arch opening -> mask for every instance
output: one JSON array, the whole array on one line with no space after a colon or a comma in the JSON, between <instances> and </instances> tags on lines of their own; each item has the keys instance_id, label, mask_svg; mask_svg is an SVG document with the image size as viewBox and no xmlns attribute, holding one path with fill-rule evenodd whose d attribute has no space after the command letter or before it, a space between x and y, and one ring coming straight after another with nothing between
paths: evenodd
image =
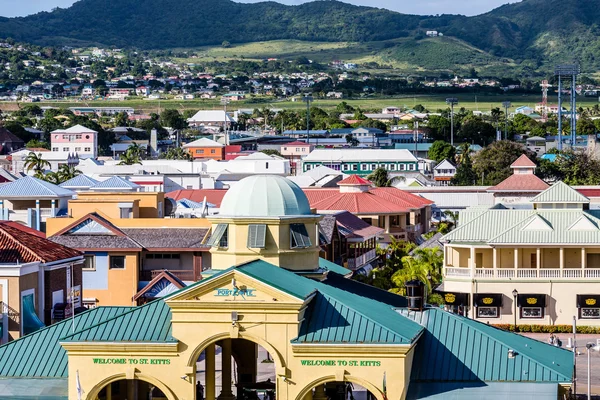
<instances>
[{"instance_id":1,"label":"arch opening","mask_svg":"<svg viewBox=\"0 0 600 400\"><path fill-rule=\"evenodd\" d=\"M196 376L196 399L217 400L274 400L277 396L276 362L269 351L254 341L242 338L231 339L227 338L209 344L203 349L195 363Z\"/></svg>"},{"instance_id":2,"label":"arch opening","mask_svg":"<svg viewBox=\"0 0 600 400\"><path fill-rule=\"evenodd\" d=\"M331 376L315 380L301 391L295 400L384 400L385 398L382 392L373 385L368 382L358 378L350 376L345 376L343 381L337 381L335 377Z\"/></svg>"},{"instance_id":3,"label":"arch opening","mask_svg":"<svg viewBox=\"0 0 600 400\"><path fill-rule=\"evenodd\" d=\"M99 390L97 395L94 398L94 400L117 400L140 399L166 400L170 399L162 390L150 382L140 379L119 379L108 383Z\"/></svg>"}]
</instances>

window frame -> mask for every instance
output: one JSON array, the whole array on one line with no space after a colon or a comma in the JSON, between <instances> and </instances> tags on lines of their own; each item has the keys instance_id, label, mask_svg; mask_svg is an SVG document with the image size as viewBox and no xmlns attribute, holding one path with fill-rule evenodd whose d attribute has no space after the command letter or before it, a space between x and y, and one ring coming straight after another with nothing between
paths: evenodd
<instances>
[{"instance_id":1,"label":"window frame","mask_svg":"<svg viewBox=\"0 0 600 400\"><path fill-rule=\"evenodd\" d=\"M85 271L95 271L96 269L96 256L93 254L84 254L84 261L82 265L82 270ZM85 266L88 264L87 260L88 260L91 259L91 261L92 267L88 268Z\"/></svg>"},{"instance_id":2,"label":"window frame","mask_svg":"<svg viewBox=\"0 0 600 400\"><path fill-rule=\"evenodd\" d=\"M312 242L309 234L305 224L301 223L291 223L290 226L290 249L303 249L312 247Z\"/></svg>"},{"instance_id":3,"label":"window frame","mask_svg":"<svg viewBox=\"0 0 600 400\"><path fill-rule=\"evenodd\" d=\"M248 230L247 247L250 249L262 249L266 248L266 240L267 224L248 224Z\"/></svg>"},{"instance_id":4,"label":"window frame","mask_svg":"<svg viewBox=\"0 0 600 400\"><path fill-rule=\"evenodd\" d=\"M523 319L543 319L545 315L544 311L544 307L530 307L526 306L528 307L520 307L520 318ZM528 310L535 310L539 310L539 315L534 315L536 316L530 315L525 315L525 311Z\"/></svg>"},{"instance_id":5,"label":"window frame","mask_svg":"<svg viewBox=\"0 0 600 400\"><path fill-rule=\"evenodd\" d=\"M477 317L478 319L491 318L496 318L494 319L500 318L500 307L496 306L478 306L477 309ZM480 313L484 310L491 310L489 311L495 310L495 315L483 315Z\"/></svg>"},{"instance_id":6,"label":"window frame","mask_svg":"<svg viewBox=\"0 0 600 400\"><path fill-rule=\"evenodd\" d=\"M209 239L207 243L208 246L218 248L228 248L228 230L229 224L217 224Z\"/></svg>"},{"instance_id":7,"label":"window frame","mask_svg":"<svg viewBox=\"0 0 600 400\"><path fill-rule=\"evenodd\" d=\"M583 307L579 308L579 319L600 319L600 308L598 307ZM595 315L596 313L598 315L588 316L584 316L584 310L594 311Z\"/></svg>"},{"instance_id":8,"label":"window frame","mask_svg":"<svg viewBox=\"0 0 600 400\"><path fill-rule=\"evenodd\" d=\"M126 256L124 255L109 255L109 269L112 270L126 270ZM118 259L122 259L123 261L123 267L115 267L112 261Z\"/></svg>"}]
</instances>

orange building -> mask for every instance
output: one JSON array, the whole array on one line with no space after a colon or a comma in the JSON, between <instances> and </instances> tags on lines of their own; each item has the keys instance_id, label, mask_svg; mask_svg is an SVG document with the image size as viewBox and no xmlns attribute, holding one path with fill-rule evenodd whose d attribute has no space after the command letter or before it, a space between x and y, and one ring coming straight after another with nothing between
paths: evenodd
<instances>
[{"instance_id":1,"label":"orange building","mask_svg":"<svg viewBox=\"0 0 600 400\"><path fill-rule=\"evenodd\" d=\"M191 154L194 159L203 159L201 158L213 159L219 161L225 159L225 146L213 140L206 138L202 138L195 141L186 144L182 146L185 149Z\"/></svg>"}]
</instances>

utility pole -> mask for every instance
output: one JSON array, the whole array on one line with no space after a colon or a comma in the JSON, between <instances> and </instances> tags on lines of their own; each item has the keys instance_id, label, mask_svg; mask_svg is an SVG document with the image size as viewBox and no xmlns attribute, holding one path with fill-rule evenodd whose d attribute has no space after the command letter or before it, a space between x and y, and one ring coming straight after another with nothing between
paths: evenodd
<instances>
[{"instance_id":1,"label":"utility pole","mask_svg":"<svg viewBox=\"0 0 600 400\"><path fill-rule=\"evenodd\" d=\"M508 133L508 110L511 106L511 102L509 101L505 101L501 103L505 110L505 126L504 139L507 140L508 140L507 131Z\"/></svg>"},{"instance_id":2,"label":"utility pole","mask_svg":"<svg viewBox=\"0 0 600 400\"><path fill-rule=\"evenodd\" d=\"M562 150L562 76L571 77L571 96L570 101L571 105L570 116L570 137L571 146L574 146L576 141L576 122L577 118L576 103L576 78L580 73L580 65L575 63L571 64L566 64L555 66L555 76L558 76L558 133L559 137L558 150Z\"/></svg>"},{"instance_id":3,"label":"utility pole","mask_svg":"<svg viewBox=\"0 0 600 400\"><path fill-rule=\"evenodd\" d=\"M225 138L224 136L225 146L229 145L228 128L227 103L228 104L229 103L229 99L225 97L221 97L221 103L224 107L224 132Z\"/></svg>"},{"instance_id":4,"label":"utility pole","mask_svg":"<svg viewBox=\"0 0 600 400\"><path fill-rule=\"evenodd\" d=\"M451 145L454 146L454 106L459 103L457 98L447 98L445 102L451 106Z\"/></svg>"},{"instance_id":5,"label":"utility pole","mask_svg":"<svg viewBox=\"0 0 600 400\"><path fill-rule=\"evenodd\" d=\"M312 96L308 94L307 94L303 97L303 101L307 104L307 143L310 144L310 104L313 100ZM318 145L318 137L317 140L316 144Z\"/></svg>"}]
</instances>

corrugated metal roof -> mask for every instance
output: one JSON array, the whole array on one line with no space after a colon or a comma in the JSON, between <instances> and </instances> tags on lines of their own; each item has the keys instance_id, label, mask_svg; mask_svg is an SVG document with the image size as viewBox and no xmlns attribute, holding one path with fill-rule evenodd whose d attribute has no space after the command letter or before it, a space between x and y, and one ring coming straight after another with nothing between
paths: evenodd
<instances>
[{"instance_id":1,"label":"corrugated metal roof","mask_svg":"<svg viewBox=\"0 0 600 400\"><path fill-rule=\"evenodd\" d=\"M474 211L472 216L468 220L468 222L462 222L462 217L465 212L461 212L461 219L457 228L446 235L442 239L443 241L462 242L486 242L531 216L535 210L501 210L491 209L487 211Z\"/></svg>"},{"instance_id":2,"label":"corrugated metal roof","mask_svg":"<svg viewBox=\"0 0 600 400\"><path fill-rule=\"evenodd\" d=\"M409 387L406 400L424 399L429 400L478 400L482 399L489 400L510 400L518 398L520 400L556 400L558 397L558 383L500 382L474 382L470 383L460 382L412 382Z\"/></svg>"},{"instance_id":3,"label":"corrugated metal roof","mask_svg":"<svg viewBox=\"0 0 600 400\"><path fill-rule=\"evenodd\" d=\"M458 381L465 382L472 381L487 382L494 381L517 382L571 382L573 369L573 355L570 351L560 348L516 334L498 329L486 324L435 308L430 308L420 312L409 312L405 309L398 310L399 313L414 320L425 327L426 331L419 342L413 363L411 382L442 381ZM517 355L513 358L508 358L508 350L514 350Z\"/></svg>"},{"instance_id":4,"label":"corrugated metal roof","mask_svg":"<svg viewBox=\"0 0 600 400\"><path fill-rule=\"evenodd\" d=\"M76 194L72 191L31 176L26 176L13 182L5 184L0 186L0 199L5 198L25 198L29 197L38 198L56 198L71 197Z\"/></svg>"},{"instance_id":5,"label":"corrugated metal roof","mask_svg":"<svg viewBox=\"0 0 600 400\"><path fill-rule=\"evenodd\" d=\"M568 185L561 181L559 181L547 189L531 200L532 203L590 203L589 199Z\"/></svg>"},{"instance_id":6,"label":"corrugated metal roof","mask_svg":"<svg viewBox=\"0 0 600 400\"><path fill-rule=\"evenodd\" d=\"M66 352L60 344L59 339L71 333L73 320L67 319L44 328L6 344L0 346L0 377L40 377L61 378L68 376ZM100 323L132 309L134 307L98 307L74 316L75 331Z\"/></svg>"},{"instance_id":7,"label":"corrugated metal roof","mask_svg":"<svg viewBox=\"0 0 600 400\"><path fill-rule=\"evenodd\" d=\"M406 162L417 162L416 157L409 151L405 149L316 149L303 159L304 162L358 162L383 161Z\"/></svg>"},{"instance_id":8,"label":"corrugated metal roof","mask_svg":"<svg viewBox=\"0 0 600 400\"><path fill-rule=\"evenodd\" d=\"M104 181L100 182L91 187L94 189L137 189L141 187L141 186L128 180L118 176L114 176Z\"/></svg>"},{"instance_id":9,"label":"corrugated metal roof","mask_svg":"<svg viewBox=\"0 0 600 400\"><path fill-rule=\"evenodd\" d=\"M99 181L85 175L81 174L60 184L59 186L65 188L89 188L97 184Z\"/></svg>"},{"instance_id":10,"label":"corrugated metal roof","mask_svg":"<svg viewBox=\"0 0 600 400\"><path fill-rule=\"evenodd\" d=\"M67 342L87 342L96 341L100 342L104 341L117 342L152 342L157 343L176 342L171 333L171 308L161 299L159 299L141 306L133 308L129 311L120 314L94 325L79 330L74 334L66 336L60 341Z\"/></svg>"}]
</instances>

